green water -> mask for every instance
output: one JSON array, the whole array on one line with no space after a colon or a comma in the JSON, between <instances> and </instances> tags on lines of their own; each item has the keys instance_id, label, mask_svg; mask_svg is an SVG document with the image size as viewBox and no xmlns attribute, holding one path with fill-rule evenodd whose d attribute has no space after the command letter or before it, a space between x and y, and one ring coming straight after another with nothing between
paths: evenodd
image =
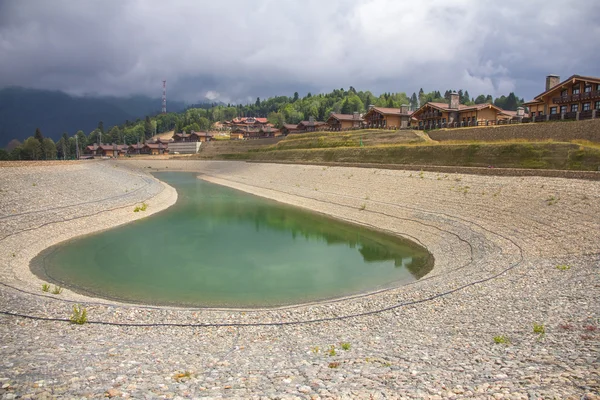
<instances>
[{"instance_id":1,"label":"green water","mask_svg":"<svg viewBox=\"0 0 600 400\"><path fill-rule=\"evenodd\" d=\"M44 279L92 295L129 302L166 305L221 307L255 307L293 304L332 298L380 289L413 281L427 273L433 267L429 253L414 243L328 218L320 215L200 180L192 173L156 173L158 178L172 185L178 191L178 202L169 209L129 224L95 234L78 238L47 249L32 261L32 270Z\"/></svg>"}]
</instances>

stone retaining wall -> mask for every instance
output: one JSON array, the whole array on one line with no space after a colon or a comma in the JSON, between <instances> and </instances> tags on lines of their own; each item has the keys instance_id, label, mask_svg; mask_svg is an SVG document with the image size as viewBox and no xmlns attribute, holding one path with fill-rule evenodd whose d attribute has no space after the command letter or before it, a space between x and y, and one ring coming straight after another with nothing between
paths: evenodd
<instances>
[{"instance_id":1,"label":"stone retaining wall","mask_svg":"<svg viewBox=\"0 0 600 400\"><path fill-rule=\"evenodd\" d=\"M548 140L562 141L579 140L588 140L594 142L600 142L600 120L594 120L533 123L499 126L465 128L437 130L428 132L431 139L438 141L458 141L463 140L500 141L518 139L537 140L541 141Z\"/></svg>"}]
</instances>

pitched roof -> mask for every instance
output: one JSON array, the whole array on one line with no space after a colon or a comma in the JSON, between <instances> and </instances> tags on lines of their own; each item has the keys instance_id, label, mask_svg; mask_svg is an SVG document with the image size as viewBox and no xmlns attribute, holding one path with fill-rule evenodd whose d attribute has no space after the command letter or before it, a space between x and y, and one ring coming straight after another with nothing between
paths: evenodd
<instances>
[{"instance_id":1,"label":"pitched roof","mask_svg":"<svg viewBox=\"0 0 600 400\"><path fill-rule=\"evenodd\" d=\"M409 111L406 113L402 113L402 111L400 108L396 108L376 107L371 107L373 108L369 109L367 113L372 112L370 111L374 110L381 114L388 115L410 115L414 112L413 111Z\"/></svg>"},{"instance_id":2,"label":"pitched roof","mask_svg":"<svg viewBox=\"0 0 600 400\"><path fill-rule=\"evenodd\" d=\"M361 119L359 115L356 115L356 119L354 114L344 114L332 113L329 118L334 118L341 121L343 120L346 121L362 121L362 117Z\"/></svg>"},{"instance_id":3,"label":"pitched roof","mask_svg":"<svg viewBox=\"0 0 600 400\"><path fill-rule=\"evenodd\" d=\"M499 110L503 111L502 109L490 103L486 103L482 104L467 105L459 104L458 111L474 111L479 110L490 107L490 106ZM448 103L427 102L426 104L416 111L420 111L424 107L428 105L441 110L446 111L453 110Z\"/></svg>"},{"instance_id":4,"label":"pitched roof","mask_svg":"<svg viewBox=\"0 0 600 400\"><path fill-rule=\"evenodd\" d=\"M127 149L129 147L126 145L116 145L116 148L114 144L99 144L96 149L101 149L105 151L121 150Z\"/></svg>"},{"instance_id":5,"label":"pitched roof","mask_svg":"<svg viewBox=\"0 0 600 400\"><path fill-rule=\"evenodd\" d=\"M211 137L215 136L211 134L206 132L195 132L193 130L189 136L196 135L194 136L203 137Z\"/></svg>"},{"instance_id":6,"label":"pitched roof","mask_svg":"<svg viewBox=\"0 0 600 400\"><path fill-rule=\"evenodd\" d=\"M319 121L302 121L297 125L310 126L317 126L326 124L325 122Z\"/></svg>"},{"instance_id":7,"label":"pitched roof","mask_svg":"<svg viewBox=\"0 0 600 400\"><path fill-rule=\"evenodd\" d=\"M284 123L283 128L290 130L294 130L298 129L297 125L293 124L285 124Z\"/></svg>"}]
</instances>

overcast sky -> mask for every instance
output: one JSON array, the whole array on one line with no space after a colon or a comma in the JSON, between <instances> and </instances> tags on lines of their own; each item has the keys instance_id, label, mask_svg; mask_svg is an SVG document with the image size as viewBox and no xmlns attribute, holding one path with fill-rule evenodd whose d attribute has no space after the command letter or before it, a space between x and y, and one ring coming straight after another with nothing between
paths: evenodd
<instances>
[{"instance_id":1,"label":"overcast sky","mask_svg":"<svg viewBox=\"0 0 600 400\"><path fill-rule=\"evenodd\" d=\"M471 94L508 94L511 90L527 100L544 90L545 75L553 73L565 78L573 74L600 76L600 1L594 0L503 0L411 0L161 0L0 0L0 87L15 86L61 90L74 94L124 95L139 94L161 97L161 80L167 79L168 97L193 102L206 97L227 102L283 95L328 92L335 88L354 86L358 90L370 90L375 93L404 91L410 95L422 88L426 91L464 88Z\"/></svg>"}]
</instances>

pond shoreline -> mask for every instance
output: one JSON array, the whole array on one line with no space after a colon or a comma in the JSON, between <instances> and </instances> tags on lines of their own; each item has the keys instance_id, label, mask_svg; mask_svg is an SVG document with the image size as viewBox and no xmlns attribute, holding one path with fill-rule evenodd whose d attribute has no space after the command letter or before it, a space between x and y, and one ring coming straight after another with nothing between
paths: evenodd
<instances>
[{"instance_id":1,"label":"pond shoreline","mask_svg":"<svg viewBox=\"0 0 600 400\"><path fill-rule=\"evenodd\" d=\"M132 397L144 397L158 377L165 382L164 393L168 396L252 397L261 393L269 398L290 396L324 398L402 396L414 398L479 397L514 398L542 397L577 398L599 391L600 295L599 253L600 249L600 182L541 177L497 177L376 169L244 163L240 162L129 160L68 165L49 170L22 168L0 169L0 187L7 195L0 204L4 217L0 296L2 309L0 336L6 345L0 353L9 363L3 374L13 393L40 396L46 389L61 395L79 395L84 392L100 397L110 388ZM27 263L46 242L96 229L101 225L82 224L82 218L98 218L105 226L127 222L134 203L147 200L151 212L173 200L147 172L181 170L199 173L203 179L415 240L427 247L437 261L431 273L413 284L375 294L330 302L255 311L155 308L94 301L66 291L59 295L43 294ZM40 321L17 318L6 313L67 320L73 304L66 299L86 304L90 321L123 326L89 324L78 328L59 321ZM77 181L97 177L97 187L83 191ZM183 385L171 376L189 371ZM45 188L38 178L41 173L53 182ZM74 344L68 353L57 350L66 342ZM77 206L95 197L103 200L97 204ZM9 286L41 295L29 295ZM18 375L24 367L29 375ZM124 188L131 189L122 200ZM41 221L54 221L41 227Z\"/></svg>"}]
</instances>

